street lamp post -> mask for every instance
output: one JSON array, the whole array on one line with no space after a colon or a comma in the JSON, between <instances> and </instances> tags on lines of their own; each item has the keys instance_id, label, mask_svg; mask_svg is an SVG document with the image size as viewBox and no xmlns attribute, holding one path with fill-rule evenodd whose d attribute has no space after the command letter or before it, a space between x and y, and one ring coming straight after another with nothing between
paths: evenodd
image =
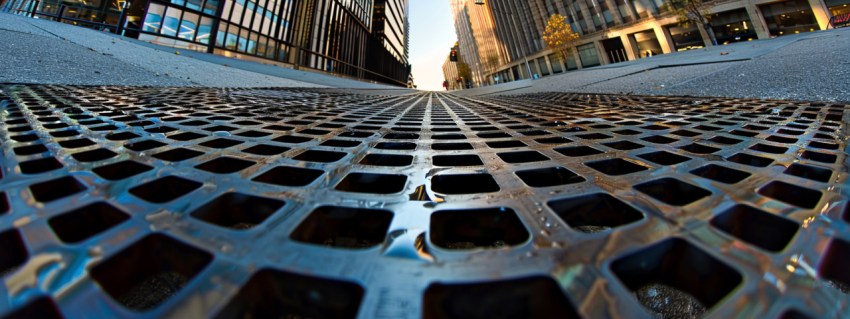
<instances>
[{"instance_id":1,"label":"street lamp post","mask_svg":"<svg viewBox=\"0 0 850 319\"><path fill-rule=\"evenodd\" d=\"M525 61L526 66L528 74L530 79L533 79L533 77L527 57L527 53L526 55L523 45L518 45L520 48ZM495 8L490 8L491 10L505 14L509 15L511 17L513 24L518 26L518 25L513 14L509 12L503 12L499 10L493 9ZM485 5L485 0L476 0L473 2L477 5ZM522 32L517 32L518 36Z\"/></svg>"}]
</instances>

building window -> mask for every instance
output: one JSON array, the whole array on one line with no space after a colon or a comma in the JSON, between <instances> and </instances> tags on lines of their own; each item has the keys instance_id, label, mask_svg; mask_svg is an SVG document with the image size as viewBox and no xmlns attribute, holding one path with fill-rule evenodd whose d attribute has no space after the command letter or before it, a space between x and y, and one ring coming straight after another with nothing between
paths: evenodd
<instances>
[{"instance_id":1,"label":"building window","mask_svg":"<svg viewBox=\"0 0 850 319\"><path fill-rule=\"evenodd\" d=\"M546 60L545 58L538 58L537 61L538 65L540 70L541 76L546 76L550 75L549 69L547 65Z\"/></svg>"},{"instance_id":2,"label":"building window","mask_svg":"<svg viewBox=\"0 0 850 319\"><path fill-rule=\"evenodd\" d=\"M756 31L753 30L751 21L746 9L735 10L711 14L712 27L718 44L725 44L743 41L747 41L757 39Z\"/></svg>"},{"instance_id":3,"label":"building window","mask_svg":"<svg viewBox=\"0 0 850 319\"><path fill-rule=\"evenodd\" d=\"M144 23L142 31L145 31L155 33L160 33L162 26L162 18L164 14L165 10L165 6L160 5L156 4L150 4Z\"/></svg>"},{"instance_id":4,"label":"building window","mask_svg":"<svg viewBox=\"0 0 850 319\"><path fill-rule=\"evenodd\" d=\"M634 39L637 44L640 54L640 58L643 58L661 54L663 54L663 51L655 33L654 29L652 29L637 33L631 35Z\"/></svg>"},{"instance_id":5,"label":"building window","mask_svg":"<svg viewBox=\"0 0 850 319\"><path fill-rule=\"evenodd\" d=\"M825 4L826 4L832 16L836 16L844 14L850 13L850 0L825 0Z\"/></svg>"},{"instance_id":6,"label":"building window","mask_svg":"<svg viewBox=\"0 0 850 319\"><path fill-rule=\"evenodd\" d=\"M600 65L599 58L596 51L595 45L592 42L587 44L583 45L577 47L581 61L583 67L588 67Z\"/></svg>"},{"instance_id":7,"label":"building window","mask_svg":"<svg viewBox=\"0 0 850 319\"><path fill-rule=\"evenodd\" d=\"M772 36L779 36L814 31L820 29L813 12L807 0L794 0L760 6L761 11L768 28Z\"/></svg>"},{"instance_id":8,"label":"building window","mask_svg":"<svg viewBox=\"0 0 850 319\"><path fill-rule=\"evenodd\" d=\"M703 48L704 46L704 42L698 27L692 23L688 27L684 27L675 25L667 27L673 41L674 46L677 51L682 51Z\"/></svg>"},{"instance_id":9,"label":"building window","mask_svg":"<svg viewBox=\"0 0 850 319\"><path fill-rule=\"evenodd\" d=\"M564 71L562 65L562 61L560 60L563 60L562 56L560 53L550 54L549 57L550 63L552 67L552 70L554 74L562 73Z\"/></svg>"},{"instance_id":10,"label":"building window","mask_svg":"<svg viewBox=\"0 0 850 319\"><path fill-rule=\"evenodd\" d=\"M195 32L197 31L197 25L199 17L197 14L186 12L183 17L178 34L178 38L185 39L190 41L194 41Z\"/></svg>"},{"instance_id":11,"label":"building window","mask_svg":"<svg viewBox=\"0 0 850 319\"><path fill-rule=\"evenodd\" d=\"M212 27L213 21L212 19L206 17L202 17L199 24L196 39L196 41L205 44L209 44L209 39Z\"/></svg>"},{"instance_id":12,"label":"building window","mask_svg":"<svg viewBox=\"0 0 850 319\"><path fill-rule=\"evenodd\" d=\"M629 0L635 12L638 16L638 20L639 19L645 18L649 16L649 14L646 8L640 0Z\"/></svg>"},{"instance_id":13,"label":"building window","mask_svg":"<svg viewBox=\"0 0 850 319\"><path fill-rule=\"evenodd\" d=\"M175 37L178 31L180 18L182 14L182 10L176 9L172 7L168 7L165 17L162 24L162 28L161 32L163 35Z\"/></svg>"}]
</instances>

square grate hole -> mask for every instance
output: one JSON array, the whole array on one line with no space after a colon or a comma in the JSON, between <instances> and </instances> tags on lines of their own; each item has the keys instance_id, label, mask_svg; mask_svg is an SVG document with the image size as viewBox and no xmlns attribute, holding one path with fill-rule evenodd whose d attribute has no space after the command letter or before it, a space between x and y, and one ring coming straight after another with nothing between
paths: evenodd
<instances>
[{"instance_id":1,"label":"square grate hole","mask_svg":"<svg viewBox=\"0 0 850 319\"><path fill-rule=\"evenodd\" d=\"M480 166L484 164L478 155L471 154L469 155L442 155L432 157L434 167L435 166L453 167L472 166Z\"/></svg>"},{"instance_id":2,"label":"square grate hole","mask_svg":"<svg viewBox=\"0 0 850 319\"><path fill-rule=\"evenodd\" d=\"M242 150L242 152L252 154L264 156L269 156L278 155L287 152L292 148L271 145L265 144L258 144L258 145Z\"/></svg>"},{"instance_id":3,"label":"square grate hole","mask_svg":"<svg viewBox=\"0 0 850 319\"><path fill-rule=\"evenodd\" d=\"M519 152L497 153L497 156L507 163L514 164L527 163L534 162L547 161L551 159L537 151L521 151Z\"/></svg>"},{"instance_id":4,"label":"square grate hole","mask_svg":"<svg viewBox=\"0 0 850 319\"><path fill-rule=\"evenodd\" d=\"M836 150L839 148L839 144L821 142L817 141L812 141L807 145L811 147L824 149L831 150Z\"/></svg>"},{"instance_id":5,"label":"square grate hole","mask_svg":"<svg viewBox=\"0 0 850 319\"><path fill-rule=\"evenodd\" d=\"M206 162L194 167L197 169L217 174L229 174L238 172L252 166L257 162L230 157L222 157Z\"/></svg>"},{"instance_id":6,"label":"square grate hole","mask_svg":"<svg viewBox=\"0 0 850 319\"><path fill-rule=\"evenodd\" d=\"M825 183L829 183L833 172L830 170L813 166L794 163L787 168L784 172L786 174L801 177L807 179Z\"/></svg>"},{"instance_id":7,"label":"square grate hole","mask_svg":"<svg viewBox=\"0 0 850 319\"><path fill-rule=\"evenodd\" d=\"M713 164L711 164L690 171L690 173L698 176L716 181L727 184L736 184L753 175L750 173Z\"/></svg>"},{"instance_id":8,"label":"square grate hole","mask_svg":"<svg viewBox=\"0 0 850 319\"><path fill-rule=\"evenodd\" d=\"M411 165L413 160L413 156L407 155L381 154L369 154L362 159L360 163L362 165L382 166L391 167L402 167Z\"/></svg>"},{"instance_id":9,"label":"square grate hole","mask_svg":"<svg viewBox=\"0 0 850 319\"><path fill-rule=\"evenodd\" d=\"M783 312L777 319L814 319L814 317L809 316L797 310L793 309L792 310L788 310Z\"/></svg>"},{"instance_id":10,"label":"square grate hole","mask_svg":"<svg viewBox=\"0 0 850 319\"><path fill-rule=\"evenodd\" d=\"M324 171L318 170L292 167L280 166L271 169L251 180L252 181L283 186L298 187L307 186L324 174Z\"/></svg>"},{"instance_id":11,"label":"square grate hole","mask_svg":"<svg viewBox=\"0 0 850 319\"><path fill-rule=\"evenodd\" d=\"M832 238L826 248L818 266L818 277L829 281L831 286L845 288L850 286L850 272L846 271L850 268L850 255L847 253L850 252L850 242L837 238ZM842 292L846 293L843 289Z\"/></svg>"},{"instance_id":12,"label":"square grate hole","mask_svg":"<svg viewBox=\"0 0 850 319\"><path fill-rule=\"evenodd\" d=\"M801 158L812 161L830 164L834 164L837 160L837 156L833 154L824 153L811 151L805 151L801 154Z\"/></svg>"},{"instance_id":13,"label":"square grate hole","mask_svg":"<svg viewBox=\"0 0 850 319\"><path fill-rule=\"evenodd\" d=\"M140 152L153 149L167 145L168 144L152 140L145 140L134 143L129 143L124 145L124 147L133 151Z\"/></svg>"},{"instance_id":14,"label":"square grate hole","mask_svg":"<svg viewBox=\"0 0 850 319\"><path fill-rule=\"evenodd\" d=\"M612 138L613 136L608 135L600 133L591 133L589 134L585 134L575 135L575 137L583 139L591 140L595 140Z\"/></svg>"},{"instance_id":15,"label":"square grate hole","mask_svg":"<svg viewBox=\"0 0 850 319\"><path fill-rule=\"evenodd\" d=\"M112 141L124 141L140 137L142 136L129 132L122 132L113 134L108 134L104 137L109 140Z\"/></svg>"},{"instance_id":16,"label":"square grate hole","mask_svg":"<svg viewBox=\"0 0 850 319\"><path fill-rule=\"evenodd\" d=\"M120 162L95 168L92 171L102 178L111 181L116 181L124 179L153 170L153 167L130 160Z\"/></svg>"},{"instance_id":17,"label":"square grate hole","mask_svg":"<svg viewBox=\"0 0 850 319\"><path fill-rule=\"evenodd\" d=\"M38 174L47 172L62 168L65 166L53 157L48 157L41 159L33 160L22 162L19 165L22 174Z\"/></svg>"},{"instance_id":18,"label":"square grate hole","mask_svg":"<svg viewBox=\"0 0 850 319\"><path fill-rule=\"evenodd\" d=\"M11 139L18 142L23 143L31 142L39 140L39 136L38 135L33 133L34 134L29 134L12 136L8 137Z\"/></svg>"},{"instance_id":19,"label":"square grate hole","mask_svg":"<svg viewBox=\"0 0 850 319\"><path fill-rule=\"evenodd\" d=\"M702 133L685 130L677 130L669 133L671 134L684 137L695 137L701 135Z\"/></svg>"},{"instance_id":20,"label":"square grate hole","mask_svg":"<svg viewBox=\"0 0 850 319\"><path fill-rule=\"evenodd\" d=\"M548 277L537 276L517 279L499 280L476 283L453 284L433 283L424 292L422 319L478 319L501 318L551 318L574 319L582 318L564 293L560 285L554 280Z\"/></svg>"},{"instance_id":21,"label":"square grate hole","mask_svg":"<svg viewBox=\"0 0 850 319\"><path fill-rule=\"evenodd\" d=\"M604 145L610 148L627 151L629 150L633 150L638 149L645 147L644 145L636 143L629 141L613 141L615 142L602 143L602 145Z\"/></svg>"},{"instance_id":22,"label":"square grate hole","mask_svg":"<svg viewBox=\"0 0 850 319\"><path fill-rule=\"evenodd\" d=\"M691 143L693 144L685 145L678 148L694 154L702 155L711 154L721 150L720 148L717 148L699 144L695 143Z\"/></svg>"},{"instance_id":23,"label":"square grate hole","mask_svg":"<svg viewBox=\"0 0 850 319\"><path fill-rule=\"evenodd\" d=\"M235 230L245 230L250 229L260 224L286 204L284 201L238 193L226 193L193 211L190 215L195 218L199 219L211 224Z\"/></svg>"},{"instance_id":24,"label":"square grate hole","mask_svg":"<svg viewBox=\"0 0 850 319\"><path fill-rule=\"evenodd\" d=\"M755 151L773 154L782 154L788 151L788 147L781 147L764 144L758 143L748 148Z\"/></svg>"},{"instance_id":25,"label":"square grate hole","mask_svg":"<svg viewBox=\"0 0 850 319\"><path fill-rule=\"evenodd\" d=\"M419 134L407 133L390 133L385 135L383 138L386 139L400 139L407 140L411 139L414 140L419 139Z\"/></svg>"},{"instance_id":26,"label":"square grate hole","mask_svg":"<svg viewBox=\"0 0 850 319\"><path fill-rule=\"evenodd\" d=\"M538 143L545 144L565 144L572 143L573 141L569 139L561 137L552 137L550 138L545 138L535 139L534 141Z\"/></svg>"},{"instance_id":27,"label":"square grate hole","mask_svg":"<svg viewBox=\"0 0 850 319\"><path fill-rule=\"evenodd\" d=\"M226 126L222 125L217 125L219 126L216 126L205 128L202 130L213 132L228 132L237 130L240 128ZM214 118L209 118L212 119Z\"/></svg>"},{"instance_id":28,"label":"square grate hole","mask_svg":"<svg viewBox=\"0 0 850 319\"><path fill-rule=\"evenodd\" d=\"M757 167L766 167L772 164L774 161L773 159L762 157L752 155L744 153L739 153L726 159L727 161L744 165L752 166Z\"/></svg>"},{"instance_id":29,"label":"square grate hole","mask_svg":"<svg viewBox=\"0 0 850 319\"><path fill-rule=\"evenodd\" d=\"M526 228L513 209L502 207L498 208L437 211L431 215L429 234L431 242L436 246L447 249L478 249L505 248L522 244L529 240L530 235Z\"/></svg>"},{"instance_id":30,"label":"square grate hole","mask_svg":"<svg viewBox=\"0 0 850 319\"><path fill-rule=\"evenodd\" d=\"M272 135L272 133L270 133L258 131L249 130L249 131L242 132L234 135L238 136L250 138L257 138L264 137Z\"/></svg>"},{"instance_id":31,"label":"square grate hole","mask_svg":"<svg viewBox=\"0 0 850 319\"><path fill-rule=\"evenodd\" d=\"M360 193L383 194L392 194L400 192L404 189L407 180L407 176L403 175L377 174L371 173L350 173L333 188L338 191Z\"/></svg>"},{"instance_id":32,"label":"square grate hole","mask_svg":"<svg viewBox=\"0 0 850 319\"><path fill-rule=\"evenodd\" d=\"M587 233L594 233L636 222L644 218L643 214L629 205L608 194L599 193L569 198L560 199L549 201L547 204L560 218L572 228Z\"/></svg>"},{"instance_id":33,"label":"square grate hole","mask_svg":"<svg viewBox=\"0 0 850 319\"><path fill-rule=\"evenodd\" d=\"M85 138L80 138L82 139L77 139L58 142L59 145L64 148L68 148L71 149L87 147L89 146L96 145L96 143L90 140Z\"/></svg>"},{"instance_id":34,"label":"square grate hole","mask_svg":"<svg viewBox=\"0 0 850 319\"><path fill-rule=\"evenodd\" d=\"M19 156L24 156L40 154L45 153L49 151L43 144L39 144L35 145L19 147L13 149L14 153Z\"/></svg>"},{"instance_id":35,"label":"square grate hole","mask_svg":"<svg viewBox=\"0 0 850 319\"><path fill-rule=\"evenodd\" d=\"M322 146L333 147L348 148L358 146L363 143L359 141L353 141L341 140L331 139L333 140L328 140L318 145Z\"/></svg>"},{"instance_id":36,"label":"square grate hole","mask_svg":"<svg viewBox=\"0 0 850 319\"><path fill-rule=\"evenodd\" d=\"M821 191L810 189L779 181L773 181L758 190L759 194L781 202L807 209L812 209L816 207L823 195Z\"/></svg>"},{"instance_id":37,"label":"square grate hole","mask_svg":"<svg viewBox=\"0 0 850 319\"><path fill-rule=\"evenodd\" d=\"M565 156L572 157L581 157L595 155L599 154L603 154L605 152L586 146L576 146L572 147L566 147L553 149L557 152Z\"/></svg>"},{"instance_id":38,"label":"square grate hole","mask_svg":"<svg viewBox=\"0 0 850 319\"><path fill-rule=\"evenodd\" d=\"M708 140L709 141L720 144L727 145L735 145L739 143L743 142L743 140L736 139L720 136L715 136Z\"/></svg>"},{"instance_id":39,"label":"square grate hole","mask_svg":"<svg viewBox=\"0 0 850 319\"><path fill-rule=\"evenodd\" d=\"M193 150L184 148L178 148L167 151L158 153L153 155L152 157L165 161L172 162L178 162L187 160L204 154L205 153Z\"/></svg>"},{"instance_id":40,"label":"square grate hole","mask_svg":"<svg viewBox=\"0 0 850 319\"><path fill-rule=\"evenodd\" d=\"M339 319L356 319L364 292L363 288L357 284L348 282L301 275L275 270L265 269L257 272L228 303L215 318L220 319L277 318L316 318Z\"/></svg>"},{"instance_id":41,"label":"square grate hole","mask_svg":"<svg viewBox=\"0 0 850 319\"><path fill-rule=\"evenodd\" d=\"M640 139L651 143L660 144L669 144L677 141L679 140L671 138L661 135L652 135L654 136L649 136L641 138Z\"/></svg>"},{"instance_id":42,"label":"square grate hole","mask_svg":"<svg viewBox=\"0 0 850 319\"><path fill-rule=\"evenodd\" d=\"M463 140L467 139L465 135L461 134L444 134L440 135L433 135L431 138L434 140Z\"/></svg>"},{"instance_id":43,"label":"square grate hole","mask_svg":"<svg viewBox=\"0 0 850 319\"><path fill-rule=\"evenodd\" d=\"M3 319L31 319L35 318L42 319L63 319L65 318L53 300L49 297L40 297L34 301L30 302L24 306L4 316Z\"/></svg>"},{"instance_id":44,"label":"square grate hole","mask_svg":"<svg viewBox=\"0 0 850 319\"><path fill-rule=\"evenodd\" d=\"M754 137L758 135L760 133L747 131L739 130L731 130L733 131L729 131L728 133L733 135L745 137Z\"/></svg>"},{"instance_id":45,"label":"square grate hole","mask_svg":"<svg viewBox=\"0 0 850 319\"><path fill-rule=\"evenodd\" d=\"M548 187L572 184L584 182L587 180L564 167L552 167L550 168L546 168L518 171L515 173L525 184L531 187Z\"/></svg>"},{"instance_id":46,"label":"square grate hole","mask_svg":"<svg viewBox=\"0 0 850 319\"><path fill-rule=\"evenodd\" d=\"M669 165L675 165L686 162L691 160L691 158L673 153L665 151L660 151L656 152L641 154L636 156L640 158L657 164L666 166Z\"/></svg>"},{"instance_id":47,"label":"square grate hole","mask_svg":"<svg viewBox=\"0 0 850 319\"><path fill-rule=\"evenodd\" d=\"M155 309L177 294L212 261L214 257L210 254L162 234L152 234L134 243L93 268L90 272L92 278L104 292L108 294L112 299L127 309L137 312L145 312Z\"/></svg>"},{"instance_id":48,"label":"square grate hole","mask_svg":"<svg viewBox=\"0 0 850 319\"><path fill-rule=\"evenodd\" d=\"M743 278L739 272L685 240L680 238L670 238L630 254L620 257L611 264L611 270L621 283L635 294L646 287L661 286L687 294L688 298L674 299L671 306L668 302L652 303L652 299L648 300L641 298L642 294L638 294L638 301L650 311L658 314L665 313L664 309L694 307L688 303L691 297L697 300L699 307L712 308L733 292L742 283Z\"/></svg>"},{"instance_id":49,"label":"square grate hole","mask_svg":"<svg viewBox=\"0 0 850 319\"><path fill-rule=\"evenodd\" d=\"M11 229L0 233L0 276L7 276L23 265L29 258L29 254L23 239L20 233L17 229Z\"/></svg>"},{"instance_id":50,"label":"square grate hole","mask_svg":"<svg viewBox=\"0 0 850 319\"><path fill-rule=\"evenodd\" d=\"M773 135L765 139L768 141L780 143L792 144L797 142L799 140L796 138L785 137L781 136Z\"/></svg>"},{"instance_id":51,"label":"square grate hole","mask_svg":"<svg viewBox=\"0 0 850 319\"><path fill-rule=\"evenodd\" d=\"M173 140L182 141L189 141L201 138L205 138L209 135L205 135L191 132L184 132L186 133L182 133L169 136L168 138Z\"/></svg>"},{"instance_id":52,"label":"square grate hole","mask_svg":"<svg viewBox=\"0 0 850 319\"><path fill-rule=\"evenodd\" d=\"M286 135L288 136L282 136L271 140L275 142L276 142L292 144L299 144L314 140L310 138L298 136Z\"/></svg>"},{"instance_id":53,"label":"square grate hole","mask_svg":"<svg viewBox=\"0 0 850 319\"><path fill-rule=\"evenodd\" d=\"M93 150L77 153L70 155L77 161L86 163L91 162L95 162L105 160L119 155L109 149L103 148Z\"/></svg>"},{"instance_id":54,"label":"square grate hole","mask_svg":"<svg viewBox=\"0 0 850 319\"><path fill-rule=\"evenodd\" d=\"M508 138L513 137L509 134L504 132L495 132L491 133L478 133L477 135L479 138L486 139L504 138Z\"/></svg>"},{"instance_id":55,"label":"square grate hole","mask_svg":"<svg viewBox=\"0 0 850 319\"><path fill-rule=\"evenodd\" d=\"M637 190L661 202L674 206L684 206L700 200L713 194L712 193L697 186L692 185L673 178L663 178L632 186Z\"/></svg>"},{"instance_id":56,"label":"square grate hole","mask_svg":"<svg viewBox=\"0 0 850 319\"><path fill-rule=\"evenodd\" d=\"M0 214L5 214L9 212L10 210L10 206L5 192L0 192Z\"/></svg>"},{"instance_id":57,"label":"square grate hole","mask_svg":"<svg viewBox=\"0 0 850 319\"><path fill-rule=\"evenodd\" d=\"M496 149L505 148L513 148L524 147L528 145L521 141L500 141L498 142L487 142L485 143L488 147Z\"/></svg>"},{"instance_id":58,"label":"square grate hole","mask_svg":"<svg viewBox=\"0 0 850 319\"><path fill-rule=\"evenodd\" d=\"M618 158L610 159L584 163L587 166L610 176L617 176L635 173L647 170L650 168L644 166L633 163L633 162Z\"/></svg>"},{"instance_id":59,"label":"square grate hole","mask_svg":"<svg viewBox=\"0 0 850 319\"><path fill-rule=\"evenodd\" d=\"M472 150L475 148L471 144L467 143L435 143L431 145L431 149L438 151L446 151L467 150Z\"/></svg>"},{"instance_id":60,"label":"square grate hole","mask_svg":"<svg viewBox=\"0 0 850 319\"><path fill-rule=\"evenodd\" d=\"M378 143L375 147L376 149L391 150L415 150L417 145L416 143Z\"/></svg>"},{"instance_id":61,"label":"square grate hole","mask_svg":"<svg viewBox=\"0 0 850 319\"><path fill-rule=\"evenodd\" d=\"M246 142L240 141L220 138L198 144L201 146L218 149L223 149L231 147L245 143Z\"/></svg>"},{"instance_id":62,"label":"square grate hole","mask_svg":"<svg viewBox=\"0 0 850 319\"><path fill-rule=\"evenodd\" d=\"M53 231L62 242L72 244L81 242L106 231L111 228L128 220L130 216L107 203L103 202L98 202L51 218L47 221Z\"/></svg>"},{"instance_id":63,"label":"square grate hole","mask_svg":"<svg viewBox=\"0 0 850 319\"><path fill-rule=\"evenodd\" d=\"M175 176L167 176L130 189L129 191L132 195L152 203L164 203L169 202L192 192L200 188L203 184L195 181Z\"/></svg>"},{"instance_id":64,"label":"square grate hole","mask_svg":"<svg viewBox=\"0 0 850 319\"><path fill-rule=\"evenodd\" d=\"M785 249L797 233L800 228L799 224L791 220L765 212L747 205L738 204L713 218L709 223L714 227L736 238L765 250L773 252L779 252Z\"/></svg>"},{"instance_id":65,"label":"square grate hole","mask_svg":"<svg viewBox=\"0 0 850 319\"><path fill-rule=\"evenodd\" d=\"M637 135L642 134L642 132L634 130L628 129L623 130L611 131L614 133L622 135Z\"/></svg>"},{"instance_id":66,"label":"square grate hole","mask_svg":"<svg viewBox=\"0 0 850 319\"><path fill-rule=\"evenodd\" d=\"M309 150L304 152L293 158L293 159L301 161L313 162L324 163L330 163L339 161L347 155L347 153L335 152L329 151Z\"/></svg>"},{"instance_id":67,"label":"square grate hole","mask_svg":"<svg viewBox=\"0 0 850 319\"><path fill-rule=\"evenodd\" d=\"M61 138L72 137L80 135L79 131L73 130L65 130L61 131L58 131L50 133L51 136L55 138Z\"/></svg>"},{"instance_id":68,"label":"square grate hole","mask_svg":"<svg viewBox=\"0 0 850 319\"><path fill-rule=\"evenodd\" d=\"M456 175L439 175L432 177L431 186L432 191L442 194L451 195L459 195L485 193L492 193L500 191L500 187L494 178L488 174L460 174Z\"/></svg>"},{"instance_id":69,"label":"square grate hole","mask_svg":"<svg viewBox=\"0 0 850 319\"><path fill-rule=\"evenodd\" d=\"M331 247L351 249L361 249L374 247L382 244L394 216L392 212L384 210L350 208L344 207L322 206L313 210L307 218L299 224L290 236L294 241Z\"/></svg>"},{"instance_id":70,"label":"square grate hole","mask_svg":"<svg viewBox=\"0 0 850 319\"><path fill-rule=\"evenodd\" d=\"M67 176L31 185L29 189L33 197L36 200L44 203L49 202L73 195L84 191L88 188L75 178L70 176Z\"/></svg>"}]
</instances>

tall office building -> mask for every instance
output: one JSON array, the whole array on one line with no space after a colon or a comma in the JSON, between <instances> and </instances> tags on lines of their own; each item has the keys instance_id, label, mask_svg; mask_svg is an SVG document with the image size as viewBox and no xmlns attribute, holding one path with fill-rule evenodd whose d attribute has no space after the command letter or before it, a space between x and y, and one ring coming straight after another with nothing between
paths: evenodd
<instances>
[{"instance_id":1,"label":"tall office building","mask_svg":"<svg viewBox=\"0 0 850 319\"><path fill-rule=\"evenodd\" d=\"M482 5L476 5L474 0L449 0L458 38L458 51L464 63L468 63L473 79L464 79L476 86L484 85L487 80L487 75L493 72L499 66L507 62L507 52L502 44L497 40L495 31L496 27L489 7Z\"/></svg>"},{"instance_id":2,"label":"tall office building","mask_svg":"<svg viewBox=\"0 0 850 319\"><path fill-rule=\"evenodd\" d=\"M375 0L372 28L373 34L383 41L384 46L399 60L406 63L409 56L409 39L408 35L409 29L409 6L407 0Z\"/></svg>"},{"instance_id":3,"label":"tall office building","mask_svg":"<svg viewBox=\"0 0 850 319\"><path fill-rule=\"evenodd\" d=\"M586 67L615 63L712 45L707 32L703 27L693 24L687 27L679 26L676 17L667 10L668 0L486 0L480 7L486 7L495 26L496 39L494 45L498 48L505 47L506 60L494 71L482 75L486 80L481 83L492 83L546 76ZM719 0L708 3L711 9L712 30L719 45L826 29L831 17L850 12L850 0ZM581 36L573 56L562 62L547 48L542 38L549 17L556 13L565 16L572 29ZM476 38L479 46L483 38L475 37L477 26L464 27L457 23L458 39ZM463 0L448 0L453 7ZM463 15L457 15L456 21L463 21ZM526 56L530 65L524 65Z\"/></svg>"},{"instance_id":4,"label":"tall office building","mask_svg":"<svg viewBox=\"0 0 850 319\"><path fill-rule=\"evenodd\" d=\"M349 77L397 85L407 85L410 70L406 58L400 60L398 53L385 47L384 41L371 33L374 0L133 0L108 1L104 0L77 1L52 0L7 0L2 10L24 15L32 12L39 17L113 32L117 30L123 35L164 45L296 68L307 68ZM122 10L125 18L121 19Z\"/></svg>"}]
</instances>

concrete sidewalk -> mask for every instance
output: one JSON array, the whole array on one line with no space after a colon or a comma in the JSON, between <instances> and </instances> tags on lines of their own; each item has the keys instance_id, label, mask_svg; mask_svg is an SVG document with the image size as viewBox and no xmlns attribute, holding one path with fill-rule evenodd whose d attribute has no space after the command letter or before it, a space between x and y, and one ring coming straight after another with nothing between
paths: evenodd
<instances>
[{"instance_id":1,"label":"concrete sidewalk","mask_svg":"<svg viewBox=\"0 0 850 319\"><path fill-rule=\"evenodd\" d=\"M255 62L234 59L216 55L172 48L89 29L51 21L1 13L0 18L0 49L3 53L3 66L0 70L0 82L11 83L94 85L177 86L232 87L304 87L317 88L328 87L379 90L398 93L411 93L416 91L404 88L355 80L324 74L297 70Z\"/></svg>"},{"instance_id":2,"label":"concrete sidewalk","mask_svg":"<svg viewBox=\"0 0 850 319\"><path fill-rule=\"evenodd\" d=\"M847 79L850 74L850 50L850 28L843 28L712 47L704 49L671 53L648 58L573 71L532 81L527 87L519 89L507 84L461 91L455 94L466 96L520 94L552 91L561 92L610 94L718 96L749 98L837 101L850 101L850 94L847 90Z\"/></svg>"}]
</instances>

